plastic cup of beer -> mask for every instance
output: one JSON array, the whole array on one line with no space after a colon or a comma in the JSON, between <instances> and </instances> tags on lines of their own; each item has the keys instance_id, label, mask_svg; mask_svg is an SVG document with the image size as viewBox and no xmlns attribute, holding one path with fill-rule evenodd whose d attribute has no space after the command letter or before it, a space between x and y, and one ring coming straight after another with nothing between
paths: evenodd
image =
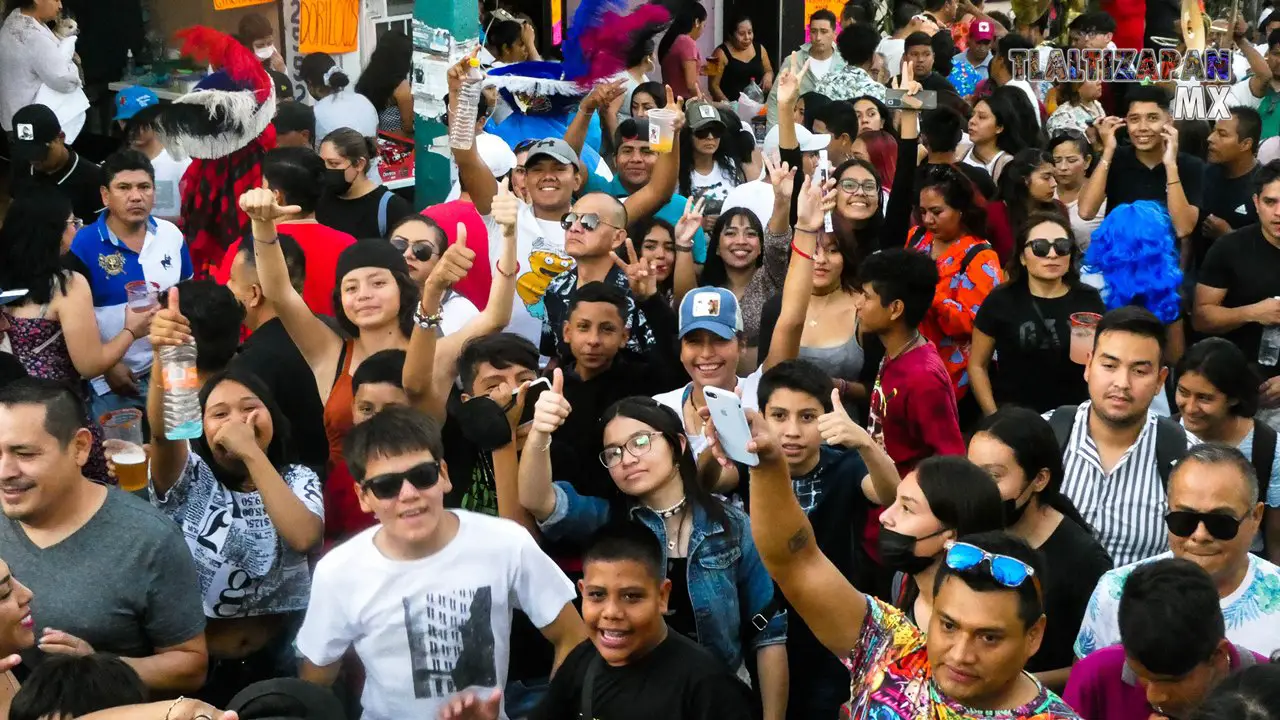
<instances>
[{"instance_id":1,"label":"plastic cup of beer","mask_svg":"<svg viewBox=\"0 0 1280 720\"><path fill-rule=\"evenodd\" d=\"M1088 358L1093 349L1096 328L1102 316L1096 313L1083 312L1070 315L1071 331L1069 357L1072 362L1083 365L1087 363Z\"/></svg>"},{"instance_id":2,"label":"plastic cup of beer","mask_svg":"<svg viewBox=\"0 0 1280 720\"><path fill-rule=\"evenodd\" d=\"M158 298L159 290L159 283L144 281L132 281L125 284L128 308L135 311L144 312L159 306Z\"/></svg>"},{"instance_id":3,"label":"plastic cup of beer","mask_svg":"<svg viewBox=\"0 0 1280 720\"><path fill-rule=\"evenodd\" d=\"M104 433L104 451L108 460L112 463L119 487L127 492L136 492L144 490L148 487L148 460L143 446L142 427L142 411L135 409L122 409L109 412L101 416L99 421Z\"/></svg>"},{"instance_id":4,"label":"plastic cup of beer","mask_svg":"<svg viewBox=\"0 0 1280 720\"><path fill-rule=\"evenodd\" d=\"M656 108L648 111L647 117L649 124L649 140L651 148L655 153L669 153L673 150L674 136L674 125L678 111L665 108Z\"/></svg>"}]
</instances>

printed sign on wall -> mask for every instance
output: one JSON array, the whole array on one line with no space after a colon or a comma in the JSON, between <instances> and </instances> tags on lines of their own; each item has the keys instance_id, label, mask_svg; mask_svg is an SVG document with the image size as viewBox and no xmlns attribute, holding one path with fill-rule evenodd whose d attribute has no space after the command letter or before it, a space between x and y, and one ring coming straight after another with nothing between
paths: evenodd
<instances>
[{"instance_id":1,"label":"printed sign on wall","mask_svg":"<svg viewBox=\"0 0 1280 720\"><path fill-rule=\"evenodd\" d=\"M214 9L219 11L270 3L274 0L214 0Z\"/></svg>"}]
</instances>

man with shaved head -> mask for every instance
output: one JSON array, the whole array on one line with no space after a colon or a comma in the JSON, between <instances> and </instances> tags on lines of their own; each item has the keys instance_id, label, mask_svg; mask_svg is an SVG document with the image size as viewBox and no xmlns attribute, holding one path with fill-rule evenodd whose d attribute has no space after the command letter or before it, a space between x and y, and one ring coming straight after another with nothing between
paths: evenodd
<instances>
[{"instance_id":1,"label":"man with shaved head","mask_svg":"<svg viewBox=\"0 0 1280 720\"><path fill-rule=\"evenodd\" d=\"M604 192L589 192L576 201L561 222L565 232L565 251L575 262L575 266L552 280L544 296L545 309L541 343L541 354L566 360L571 359L570 349L563 339L563 326L568 319L570 306L578 288L592 282L600 282L617 287L626 294L628 311L625 320L629 336L626 349L636 353L645 353L654 345L653 335L638 304L656 295L656 283L651 283L653 294L645 290L646 297L636 297L627 273L621 265L634 264L638 258L627 236L628 216L622 201Z\"/></svg>"}]
</instances>

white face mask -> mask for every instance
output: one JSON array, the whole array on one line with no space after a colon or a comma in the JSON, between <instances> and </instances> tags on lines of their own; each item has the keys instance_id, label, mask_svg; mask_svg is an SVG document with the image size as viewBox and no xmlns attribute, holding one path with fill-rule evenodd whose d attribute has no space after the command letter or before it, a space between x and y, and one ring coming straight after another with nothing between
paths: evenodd
<instances>
[{"instance_id":1,"label":"white face mask","mask_svg":"<svg viewBox=\"0 0 1280 720\"><path fill-rule=\"evenodd\" d=\"M266 46L255 51L255 55L261 60L270 60L275 53L275 46Z\"/></svg>"}]
</instances>

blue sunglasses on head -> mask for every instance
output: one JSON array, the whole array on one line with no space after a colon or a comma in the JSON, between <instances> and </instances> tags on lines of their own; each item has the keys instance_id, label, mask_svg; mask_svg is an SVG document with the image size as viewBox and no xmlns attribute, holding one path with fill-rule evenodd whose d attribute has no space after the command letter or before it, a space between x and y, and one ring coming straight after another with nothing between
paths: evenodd
<instances>
[{"instance_id":1,"label":"blue sunglasses on head","mask_svg":"<svg viewBox=\"0 0 1280 720\"><path fill-rule=\"evenodd\" d=\"M1035 576L1035 570L1025 562L1009 556L989 553L974 545L962 542L950 541L946 545L945 563L950 569L963 572L977 568L985 563L988 574L998 583L1009 588L1018 588L1031 579L1039 599L1043 604L1043 597L1039 580Z\"/></svg>"}]
</instances>

